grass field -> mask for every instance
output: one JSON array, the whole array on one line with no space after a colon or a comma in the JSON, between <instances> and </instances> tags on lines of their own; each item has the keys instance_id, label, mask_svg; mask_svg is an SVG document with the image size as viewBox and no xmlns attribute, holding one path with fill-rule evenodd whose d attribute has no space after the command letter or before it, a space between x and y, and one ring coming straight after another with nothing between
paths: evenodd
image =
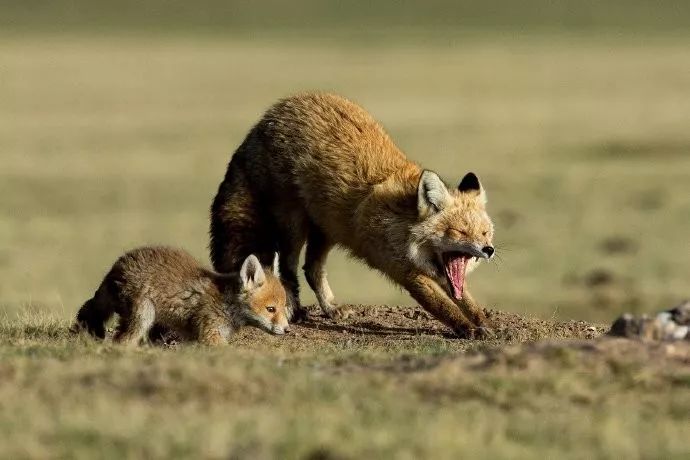
<instances>
[{"instance_id":1,"label":"grass field","mask_svg":"<svg viewBox=\"0 0 690 460\"><path fill-rule=\"evenodd\" d=\"M410 2L383 27L373 27L387 12L371 9L362 25L353 11L323 16L311 33L296 30L313 4L305 0L266 18L243 2L237 16L190 13L182 1L153 21L154 1L139 18L135 6L56 9L48 2L29 13L15 5L0 6L0 312L0 458L125 457L283 458L456 457L690 458L688 346L650 346L595 338L621 311L652 312L689 296L690 164L690 38L682 29L690 13L677 1L649 10L644 2L611 2L612 9L602 13L597 2L583 2L594 21L568 13L567 2L527 3L523 13L493 15L478 4L445 16L416 13ZM413 307L410 298L358 263L334 253L327 268L338 301L375 305L358 309L362 315L341 325L318 317L285 339L245 330L230 347L214 351L193 346L147 347L132 351L68 336L66 329L77 308L90 296L115 258L126 249L148 243L180 245L207 262L208 208L233 150L266 107L282 96L308 89L330 90L347 96L370 110L409 156L454 182L470 169L479 174L488 192L500 259L477 270L469 280L476 298L488 307L548 321L509 322L496 340L482 344L454 339ZM303 303L314 302L304 283ZM181 29L187 13L192 34ZM467 17L467 30L452 26ZM487 16L499 22L487 30Z\"/></svg>"},{"instance_id":2,"label":"grass field","mask_svg":"<svg viewBox=\"0 0 690 460\"><path fill-rule=\"evenodd\" d=\"M63 38L5 38L0 44L3 83L0 90L1 209L4 221L0 259L0 301L13 311L27 303L70 315L96 285L109 264L125 248L159 241L185 247L206 261L208 208L232 152L265 108L278 98L300 90L318 88L345 94L369 108L410 156L455 182L468 170L476 171L485 182L496 224L500 261L480 269L471 279L480 300L501 309L573 318L606 319L622 309L653 310L686 295L690 259L680 256L686 246L690 207L690 62L685 42L650 40L649 44L562 38L497 41L476 39L433 45L368 46L290 41L283 43L221 39L189 39ZM358 264L335 256L329 265L336 295L342 301L407 304L410 299Z\"/></svg>"},{"instance_id":3,"label":"grass field","mask_svg":"<svg viewBox=\"0 0 690 460\"><path fill-rule=\"evenodd\" d=\"M67 336L67 320L33 315L0 324L0 448L4 458L298 458L321 459L360 458L612 458L688 458L690 429L690 345L650 345L623 339L593 339L605 329L583 323L558 324L503 315L499 318L506 327L499 340L488 343L460 340L443 335L442 326L419 311L379 306L354 308L358 316L337 324L318 318L296 327L288 337L273 337L258 331L241 331L229 347L206 349L192 346L144 347L134 351ZM560 340L520 346L515 343L551 337Z\"/></svg>"}]
</instances>

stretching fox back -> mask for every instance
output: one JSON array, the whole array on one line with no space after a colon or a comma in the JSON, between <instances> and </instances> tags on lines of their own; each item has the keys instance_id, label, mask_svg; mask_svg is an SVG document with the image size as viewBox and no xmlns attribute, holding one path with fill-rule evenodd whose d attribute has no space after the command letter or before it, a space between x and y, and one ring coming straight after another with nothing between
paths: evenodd
<instances>
[{"instance_id":1,"label":"stretching fox back","mask_svg":"<svg viewBox=\"0 0 690 460\"><path fill-rule=\"evenodd\" d=\"M236 269L242 255L228 259L228 238L234 238L236 247L245 247L245 242L235 240L242 237L242 232L227 232L222 221L242 221L245 216L248 222L242 226L260 233L245 250L238 250L238 254L253 253L263 254L262 262L279 248L283 223L304 228L311 222L328 230L331 235L356 255L366 259L366 255L357 250L359 240L352 232L352 221L357 218L357 205L367 198L373 187L395 176L418 178L422 169L407 159L375 119L359 106L339 96L323 93L307 93L282 100L268 110L234 154L224 181L221 185L212 208L211 239L211 256L215 268L220 271ZM305 216L282 216L284 207L303 210ZM413 184L401 193L415 191ZM237 183L242 193L235 193Z\"/></svg>"},{"instance_id":2,"label":"stretching fox back","mask_svg":"<svg viewBox=\"0 0 690 460\"><path fill-rule=\"evenodd\" d=\"M270 109L255 129L255 134L266 148L242 152L251 166L247 171L253 181L265 181L262 190L270 190L284 202L286 197L302 204L310 219L353 250L358 246L353 238L351 222L356 218L357 207L371 192L372 187L385 181L394 175L420 175L421 169L402 154L377 121L359 106L341 97L329 94L307 94L282 101ZM262 172L262 165L271 165Z\"/></svg>"}]
</instances>

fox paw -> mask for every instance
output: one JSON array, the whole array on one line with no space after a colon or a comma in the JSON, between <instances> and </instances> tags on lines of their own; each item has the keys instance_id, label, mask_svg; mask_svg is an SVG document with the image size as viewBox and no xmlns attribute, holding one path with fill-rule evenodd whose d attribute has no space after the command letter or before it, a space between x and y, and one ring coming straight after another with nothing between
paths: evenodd
<instances>
[{"instance_id":1,"label":"fox paw","mask_svg":"<svg viewBox=\"0 0 690 460\"><path fill-rule=\"evenodd\" d=\"M489 327L479 326L480 327L465 328L459 329L455 331L459 338L473 340L489 340L495 338L496 336L495 332Z\"/></svg>"},{"instance_id":2,"label":"fox paw","mask_svg":"<svg viewBox=\"0 0 690 460\"><path fill-rule=\"evenodd\" d=\"M476 328L486 327L488 320L486 315L484 309L478 309L469 315L469 319Z\"/></svg>"},{"instance_id":3,"label":"fox paw","mask_svg":"<svg viewBox=\"0 0 690 460\"><path fill-rule=\"evenodd\" d=\"M301 306L300 307L293 310L291 319L290 320L291 323L301 323L307 321L309 318L309 313L307 309Z\"/></svg>"},{"instance_id":4,"label":"fox paw","mask_svg":"<svg viewBox=\"0 0 690 460\"><path fill-rule=\"evenodd\" d=\"M353 313L353 311L351 308L341 305L337 306L332 306L328 308L323 309L325 315L330 319L340 320L345 319Z\"/></svg>"}]
</instances>

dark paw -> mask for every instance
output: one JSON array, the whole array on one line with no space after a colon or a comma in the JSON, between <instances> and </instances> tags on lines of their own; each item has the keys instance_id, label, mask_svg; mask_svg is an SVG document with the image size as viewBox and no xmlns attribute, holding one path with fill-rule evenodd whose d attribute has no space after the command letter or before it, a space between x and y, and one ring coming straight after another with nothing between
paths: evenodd
<instances>
[{"instance_id":1,"label":"dark paw","mask_svg":"<svg viewBox=\"0 0 690 460\"><path fill-rule=\"evenodd\" d=\"M293 312L290 323L299 323L307 321L309 318L309 313L307 309L303 307L299 306L301 307L295 309Z\"/></svg>"},{"instance_id":2,"label":"dark paw","mask_svg":"<svg viewBox=\"0 0 690 460\"><path fill-rule=\"evenodd\" d=\"M346 306L341 305L339 306L333 307L328 310L324 311L325 315L330 319L339 320L347 319L346 318L353 314L353 310Z\"/></svg>"}]
</instances>

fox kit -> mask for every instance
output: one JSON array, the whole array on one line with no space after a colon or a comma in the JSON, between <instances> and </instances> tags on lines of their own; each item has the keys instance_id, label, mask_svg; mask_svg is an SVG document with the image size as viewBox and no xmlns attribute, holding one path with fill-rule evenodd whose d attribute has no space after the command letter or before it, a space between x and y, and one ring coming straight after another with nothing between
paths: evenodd
<instances>
[{"instance_id":1,"label":"fox kit","mask_svg":"<svg viewBox=\"0 0 690 460\"><path fill-rule=\"evenodd\" d=\"M457 187L448 187L437 174L408 160L378 123L361 107L339 96L319 93L299 95L282 100L269 109L249 133L232 158L211 209L211 258L218 271L235 270L249 253L256 253L263 262L269 260L275 250L279 251L281 278L288 291L288 304L293 309L300 309L297 276L297 265L301 248L306 243L305 276L325 314L332 317L345 314L336 304L326 276L325 264L328 251L336 244L401 285L429 312L462 336L473 337L487 333L484 311L476 305L465 286L465 277L481 260L492 257L494 228L486 209L486 194L475 174L467 173Z\"/></svg>"},{"instance_id":2,"label":"fox kit","mask_svg":"<svg viewBox=\"0 0 690 460\"><path fill-rule=\"evenodd\" d=\"M274 261L273 273L264 270L255 255L248 255L237 273L219 274L204 268L187 252L169 247L143 247L129 252L119 258L106 276L92 299L88 300L78 313L74 330L85 329L98 338L105 338L105 324L116 312L120 318L114 338L115 342L135 345L145 338L154 324L164 330L174 332L179 338L197 340L209 346L225 343L232 332L243 325L248 324L274 334L282 334L288 331L285 291L276 275L278 270L277 255Z\"/></svg>"}]
</instances>

